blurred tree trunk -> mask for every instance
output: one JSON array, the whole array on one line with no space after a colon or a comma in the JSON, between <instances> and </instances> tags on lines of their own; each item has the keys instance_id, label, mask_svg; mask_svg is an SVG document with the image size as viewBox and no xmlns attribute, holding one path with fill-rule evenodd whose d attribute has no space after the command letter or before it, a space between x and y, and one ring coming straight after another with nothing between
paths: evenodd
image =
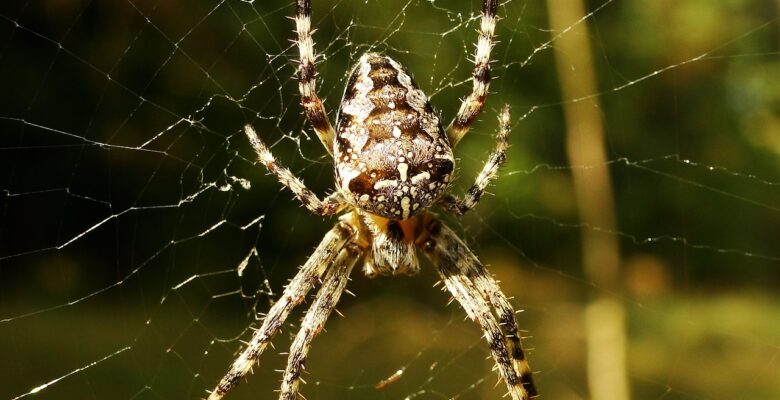
<instances>
[{"instance_id":1,"label":"blurred tree trunk","mask_svg":"<svg viewBox=\"0 0 780 400\"><path fill-rule=\"evenodd\" d=\"M553 36L570 29L554 41L553 46L561 89L567 129L566 148L572 171L573 182L582 229L582 256L585 275L598 289L587 306L585 320L588 357L587 368L590 397L595 400L626 400L630 398L629 383L627 375L625 312L623 304L607 294L621 291L620 257L618 240L615 235L596 231L594 227L613 232L616 226L611 182L604 149L603 126L597 97L585 98L597 93L586 20L579 22L584 16L583 0L547 0L550 26Z\"/></svg>"}]
</instances>

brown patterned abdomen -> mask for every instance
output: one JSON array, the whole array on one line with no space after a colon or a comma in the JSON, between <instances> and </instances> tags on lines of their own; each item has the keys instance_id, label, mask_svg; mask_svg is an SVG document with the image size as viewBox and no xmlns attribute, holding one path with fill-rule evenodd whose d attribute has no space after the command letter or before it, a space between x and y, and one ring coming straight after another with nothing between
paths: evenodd
<instances>
[{"instance_id":1,"label":"brown patterned abdomen","mask_svg":"<svg viewBox=\"0 0 780 400\"><path fill-rule=\"evenodd\" d=\"M430 206L444 191L449 184L454 166L454 160L449 143L438 119L426 97L402 66L388 57L375 53L367 53L361 57L350 76L338 114L334 150L338 187L353 205L371 213L392 219L403 220Z\"/></svg>"}]
</instances>

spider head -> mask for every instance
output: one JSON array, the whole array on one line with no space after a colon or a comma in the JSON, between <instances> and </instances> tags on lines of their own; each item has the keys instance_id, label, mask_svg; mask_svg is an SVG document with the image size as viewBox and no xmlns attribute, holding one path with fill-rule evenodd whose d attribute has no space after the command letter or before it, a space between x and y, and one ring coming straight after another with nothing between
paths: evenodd
<instances>
[{"instance_id":1,"label":"spider head","mask_svg":"<svg viewBox=\"0 0 780 400\"><path fill-rule=\"evenodd\" d=\"M422 216L418 215L404 220L393 220L366 213L358 213L363 226L367 229L370 240L366 247L370 248L366 253L364 271L367 276L372 277L379 275L413 275L419 271L419 264L416 252L416 239L420 234Z\"/></svg>"},{"instance_id":2,"label":"spider head","mask_svg":"<svg viewBox=\"0 0 780 400\"><path fill-rule=\"evenodd\" d=\"M352 205L369 213L393 220L405 220L426 210L443 194L450 182L454 168L454 159L450 145L438 118L424 94L401 65L388 57L375 53L367 53L362 56L352 71L338 112L334 153L338 188Z\"/></svg>"}]
</instances>

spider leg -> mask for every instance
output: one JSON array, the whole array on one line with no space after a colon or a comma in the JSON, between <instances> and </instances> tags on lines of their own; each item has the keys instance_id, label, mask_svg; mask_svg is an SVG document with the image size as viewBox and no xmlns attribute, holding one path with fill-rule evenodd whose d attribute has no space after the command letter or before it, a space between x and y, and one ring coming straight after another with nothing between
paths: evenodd
<instances>
[{"instance_id":1,"label":"spider leg","mask_svg":"<svg viewBox=\"0 0 780 400\"><path fill-rule=\"evenodd\" d=\"M251 144L258 157L258 159L270 172L276 176L280 183L289 188L297 199L302 202L305 207L314 213L323 216L327 216L332 215L342 210L345 205L342 197L338 193L334 193L322 200L312 191L306 187L304 183L289 170L278 163L274 156L268 148L260 139L254 130L250 125L245 125L245 132L248 137Z\"/></svg>"},{"instance_id":2,"label":"spider leg","mask_svg":"<svg viewBox=\"0 0 780 400\"><path fill-rule=\"evenodd\" d=\"M299 50L299 91L301 95L301 104L306 116L328 153L332 155L335 132L328 118L322 100L316 95L316 76L315 57L311 28L311 0L297 0L295 18L297 37L297 43Z\"/></svg>"},{"instance_id":3,"label":"spider leg","mask_svg":"<svg viewBox=\"0 0 780 400\"><path fill-rule=\"evenodd\" d=\"M499 116L499 130L496 136L496 148L484 165L482 170L465 196L458 198L452 195L445 195L439 201L440 204L450 211L458 215L462 215L474 208L478 203L490 182L496 178L498 170L502 166L506 159L506 151L508 147L508 143L507 139L510 132L509 126L510 120L510 115L509 106L505 104Z\"/></svg>"},{"instance_id":4,"label":"spider leg","mask_svg":"<svg viewBox=\"0 0 780 400\"><path fill-rule=\"evenodd\" d=\"M429 232L430 237L422 247L436 266L441 277L449 291L465 310L468 316L479 324L489 345L500 375L507 385L512 400L528 400L538 395L533 380L529 364L522 349L515 313L510 303L487 270L465 244L453 231L435 220ZM496 317L491 306L495 309Z\"/></svg>"},{"instance_id":5,"label":"spider leg","mask_svg":"<svg viewBox=\"0 0 780 400\"><path fill-rule=\"evenodd\" d=\"M455 147L460 140L468 131L470 127L480 113L484 106L488 91L491 78L490 71L490 55L493 45L494 29L495 29L498 0L484 0L483 4L480 31L475 53L475 65L472 73L473 89L467 98L463 101L457 114L446 130L451 146Z\"/></svg>"},{"instance_id":6,"label":"spider leg","mask_svg":"<svg viewBox=\"0 0 780 400\"><path fill-rule=\"evenodd\" d=\"M306 295L319 280L341 251L355 235L355 231L347 222L340 222L329 231L311 256L287 286L278 301L271 307L260 328L256 331L248 344L235 361L216 387L210 394L207 400L218 400L237 385L241 378L247 374L271 340L279 330L293 308L303 301Z\"/></svg>"},{"instance_id":7,"label":"spider leg","mask_svg":"<svg viewBox=\"0 0 780 400\"><path fill-rule=\"evenodd\" d=\"M314 337L321 332L327 319L336 306L348 280L351 271L362 252L356 245L348 245L343 248L326 275L313 303L310 307L291 346L286 369L283 376L279 400L297 400L301 380L300 378L305 366L306 359Z\"/></svg>"}]
</instances>

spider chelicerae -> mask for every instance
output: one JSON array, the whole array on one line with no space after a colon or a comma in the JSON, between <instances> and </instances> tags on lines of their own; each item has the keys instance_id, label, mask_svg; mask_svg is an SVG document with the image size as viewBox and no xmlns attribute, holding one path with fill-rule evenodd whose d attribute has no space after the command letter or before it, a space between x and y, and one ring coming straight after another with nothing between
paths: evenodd
<instances>
[{"instance_id":1,"label":"spider chelicerae","mask_svg":"<svg viewBox=\"0 0 780 400\"><path fill-rule=\"evenodd\" d=\"M315 92L315 57L311 32L311 0L297 0L295 18L300 61L298 78L302 105L305 115L335 163L336 191L323 200L305 186L303 182L280 164L250 125L244 130L261 163L311 211L321 216L342 215L288 285L229 370L209 396L209 400L221 399L248 373L295 306L301 303L312 288L320 282L320 287L291 346L279 398L285 400L297 400L305 361L313 339L321 330L344 290L353 266L362 258L364 272L367 276L413 274L419 270L417 248L432 261L450 293L481 328L502 378L513 400L527 400L537 395L529 365L523 352L514 309L489 272L456 234L428 211L434 205L461 216L475 206L505 160L509 130L509 109L505 106L500 113L496 147L466 195L457 197L447 193L454 169L453 147L459 142L483 109L490 81L490 58L496 20L497 0L484 0L475 58L472 93L462 102L459 112L445 131L427 98L400 64L385 55L374 53L363 54L351 72L337 116L335 131L329 121L322 102Z\"/></svg>"}]
</instances>

